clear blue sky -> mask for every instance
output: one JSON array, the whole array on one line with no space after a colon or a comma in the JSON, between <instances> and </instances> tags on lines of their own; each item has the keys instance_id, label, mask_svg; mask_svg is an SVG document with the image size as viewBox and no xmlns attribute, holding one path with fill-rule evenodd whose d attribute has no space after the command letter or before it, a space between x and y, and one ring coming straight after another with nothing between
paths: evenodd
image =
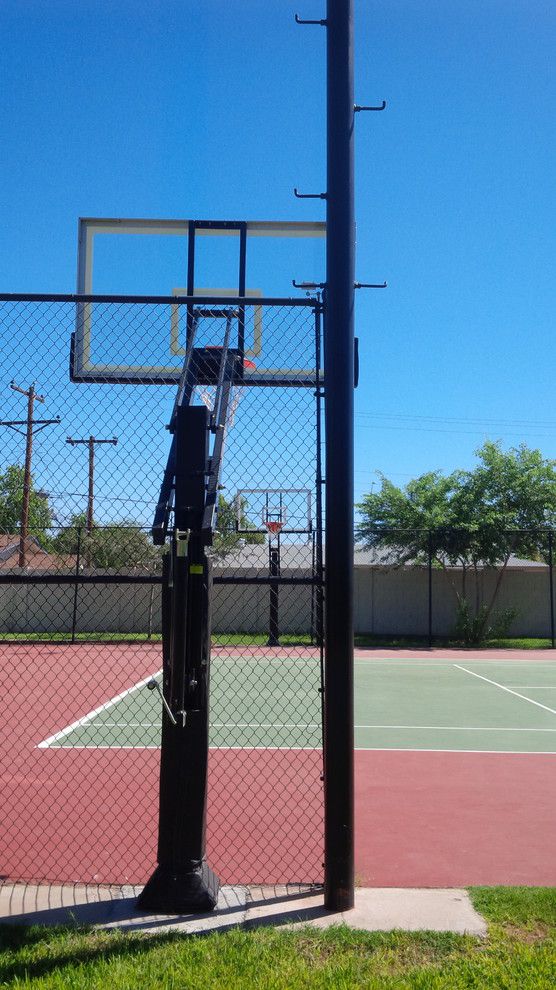
<instances>
[{"instance_id":1,"label":"clear blue sky","mask_svg":"<svg viewBox=\"0 0 556 990\"><path fill-rule=\"evenodd\" d=\"M361 103L389 102L384 114L358 114L356 141L357 278L362 281L389 281L388 290L358 293L357 329L361 342L361 382L356 399L356 491L369 490L378 469L400 484L427 470L471 466L474 451L486 436L540 447L546 457L556 457L556 413L552 403L555 372L555 87L556 7L544 0L356 0L356 100ZM324 0L119 0L118 4L96 0L3 0L0 10L2 53L0 69L0 291L71 291L75 289L76 222L79 215L279 219L324 219L323 203L295 201L291 187L315 192L325 188L325 33L320 27L297 27L292 16L324 17Z\"/></svg>"}]
</instances>

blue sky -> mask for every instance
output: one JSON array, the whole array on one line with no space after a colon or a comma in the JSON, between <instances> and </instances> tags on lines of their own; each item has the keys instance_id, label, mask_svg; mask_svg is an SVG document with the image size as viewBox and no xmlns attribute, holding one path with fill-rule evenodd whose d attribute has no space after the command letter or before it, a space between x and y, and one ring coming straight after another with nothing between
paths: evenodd
<instances>
[{"instance_id":1,"label":"blue sky","mask_svg":"<svg viewBox=\"0 0 556 990\"><path fill-rule=\"evenodd\" d=\"M389 104L385 113L357 115L356 147L357 278L362 281L389 281L388 290L357 293L357 331L361 341L361 377L356 399L356 491L359 496L375 482L378 469L400 484L427 470L472 466L474 451L486 437L538 446L547 457L556 457L556 415L552 403L555 366L555 83L556 13L553 3L537 0L356 0L356 101ZM324 220L321 201L296 201L291 188L317 192L325 188L325 33L320 27L297 27L292 16L324 17L323 0L148 0L122 0L117 4L92 0L3 0L0 10L2 57L0 67L0 291L75 291L77 216L122 216Z\"/></svg>"}]
</instances>

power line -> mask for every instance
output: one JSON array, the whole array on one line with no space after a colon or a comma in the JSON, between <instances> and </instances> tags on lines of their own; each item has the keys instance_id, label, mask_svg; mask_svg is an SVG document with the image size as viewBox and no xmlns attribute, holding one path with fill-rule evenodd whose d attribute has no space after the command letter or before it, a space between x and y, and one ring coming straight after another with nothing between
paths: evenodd
<instances>
[{"instance_id":1,"label":"power line","mask_svg":"<svg viewBox=\"0 0 556 990\"><path fill-rule=\"evenodd\" d=\"M415 414L390 413L382 412L361 412L356 415L365 418L398 419L406 420L405 419L446 423L451 422L455 423L472 424L504 425L513 427L522 426L528 427L529 426L545 428L556 428L556 421L513 419L474 417L434 416Z\"/></svg>"},{"instance_id":2,"label":"power line","mask_svg":"<svg viewBox=\"0 0 556 990\"><path fill-rule=\"evenodd\" d=\"M443 429L439 427L414 426L408 425L370 424L358 424L357 429L381 430L385 430L401 432L430 432L454 435L455 434L477 436L484 436L487 430ZM497 434L509 438L523 439L525 437L549 440L553 438L553 434L547 433L530 433L526 432L515 433L502 431L504 432Z\"/></svg>"}]
</instances>

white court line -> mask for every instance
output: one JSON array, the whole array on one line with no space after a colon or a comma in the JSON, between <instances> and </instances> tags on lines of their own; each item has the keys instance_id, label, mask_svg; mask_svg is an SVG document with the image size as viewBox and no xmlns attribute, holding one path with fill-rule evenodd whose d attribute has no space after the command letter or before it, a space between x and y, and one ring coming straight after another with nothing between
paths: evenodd
<instances>
[{"instance_id":1,"label":"white court line","mask_svg":"<svg viewBox=\"0 0 556 990\"><path fill-rule=\"evenodd\" d=\"M512 684L507 686L513 689L518 688L522 689L545 690L556 690L556 685L516 685Z\"/></svg>"},{"instance_id":2,"label":"white court line","mask_svg":"<svg viewBox=\"0 0 556 990\"><path fill-rule=\"evenodd\" d=\"M212 745L209 749L216 752L232 750L241 752L244 751L283 751L322 752L322 746L216 746ZM54 748L66 748L74 750L109 750L113 749L122 750L160 750L160 745L143 745L139 746L129 745L90 744L80 745L63 744Z\"/></svg>"},{"instance_id":3,"label":"white court line","mask_svg":"<svg viewBox=\"0 0 556 990\"><path fill-rule=\"evenodd\" d=\"M113 728L137 728L160 728L161 724L161 721L155 722L112 722L101 721L97 722L91 722L89 727L98 728L106 727Z\"/></svg>"},{"instance_id":4,"label":"white court line","mask_svg":"<svg viewBox=\"0 0 556 990\"><path fill-rule=\"evenodd\" d=\"M210 724L212 728L268 728L321 729L320 723L236 723L211 723ZM161 722L154 723L150 722L146 723L136 722L106 722L100 721L97 723L91 723L91 727L96 728L111 727L123 727L160 728Z\"/></svg>"},{"instance_id":5,"label":"white court line","mask_svg":"<svg viewBox=\"0 0 556 990\"><path fill-rule=\"evenodd\" d=\"M462 754L490 754L502 756L511 755L523 755L527 756L538 755L544 756L549 755L556 755L556 751L499 750L452 749L393 747L355 747L356 752L390 752L413 753L439 753ZM259 751L288 752L292 751L299 752L322 752L322 747L268 746L210 746L209 749L213 752L219 752L236 751L240 752ZM71 745L61 745L55 748L64 748L80 750L160 750L159 746L152 745L140 746L82 745L75 746Z\"/></svg>"},{"instance_id":6,"label":"white court line","mask_svg":"<svg viewBox=\"0 0 556 990\"><path fill-rule=\"evenodd\" d=\"M443 660L355 660L355 666L372 668L384 665L395 667L452 667L457 665L447 657ZM510 667L514 668L522 666L530 669L533 664L545 667L556 667L556 660L496 660L466 660L469 667Z\"/></svg>"},{"instance_id":7,"label":"white court line","mask_svg":"<svg viewBox=\"0 0 556 990\"><path fill-rule=\"evenodd\" d=\"M438 731L519 732L556 732L556 728L539 728L492 726L465 726L431 725L369 724L355 724L355 730L372 730L376 729L395 730L427 730ZM211 729L321 729L321 723L210 723ZM91 728L115 727L130 728L153 728L160 729L161 723L121 722L101 722L89 724Z\"/></svg>"},{"instance_id":8,"label":"white court line","mask_svg":"<svg viewBox=\"0 0 556 990\"><path fill-rule=\"evenodd\" d=\"M135 684L84 716L74 722L59 732L54 734L41 742L37 744L37 748L47 748L54 743L70 734L74 730L89 723L99 713L108 709L133 692L144 686L157 675L160 671L155 672L155 674L151 674L139 682Z\"/></svg>"},{"instance_id":9,"label":"white court line","mask_svg":"<svg viewBox=\"0 0 556 990\"><path fill-rule=\"evenodd\" d=\"M417 730L421 729L439 731L475 731L482 732L486 731L501 732L556 732L556 728L537 728L481 726L458 726L436 725L399 725L356 725L354 729L384 729L391 730L398 729Z\"/></svg>"},{"instance_id":10,"label":"white court line","mask_svg":"<svg viewBox=\"0 0 556 990\"><path fill-rule=\"evenodd\" d=\"M355 747L356 751L361 752L390 752L413 753L439 753L462 754L491 754L503 756L510 755L524 755L528 756L537 755L556 755L556 751L541 751L517 750L513 751L503 750L455 749L447 749L392 747Z\"/></svg>"},{"instance_id":11,"label":"white court line","mask_svg":"<svg viewBox=\"0 0 556 990\"><path fill-rule=\"evenodd\" d=\"M519 693L518 692L495 681L468 669L458 664L453 664L454 667L503 690L513 695L555 715L556 715L556 710L552 708Z\"/></svg>"}]
</instances>

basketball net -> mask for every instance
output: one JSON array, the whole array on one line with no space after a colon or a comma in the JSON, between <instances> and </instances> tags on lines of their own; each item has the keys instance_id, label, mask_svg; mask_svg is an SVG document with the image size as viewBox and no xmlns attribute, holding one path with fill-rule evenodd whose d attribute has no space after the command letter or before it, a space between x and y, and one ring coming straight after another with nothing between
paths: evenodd
<instances>
[{"instance_id":1,"label":"basketball net","mask_svg":"<svg viewBox=\"0 0 556 990\"><path fill-rule=\"evenodd\" d=\"M225 425L227 429L233 426L235 420L235 416L242 396L242 386L235 385L231 387L226 417ZM215 402L217 389L217 385L196 385L193 393L200 399L210 412L214 411ZM244 368L249 369L255 369L256 365L248 359L244 359Z\"/></svg>"},{"instance_id":2,"label":"basketball net","mask_svg":"<svg viewBox=\"0 0 556 990\"><path fill-rule=\"evenodd\" d=\"M283 522L276 520L266 520L266 526L268 533L272 536L279 535L283 527Z\"/></svg>"}]
</instances>

